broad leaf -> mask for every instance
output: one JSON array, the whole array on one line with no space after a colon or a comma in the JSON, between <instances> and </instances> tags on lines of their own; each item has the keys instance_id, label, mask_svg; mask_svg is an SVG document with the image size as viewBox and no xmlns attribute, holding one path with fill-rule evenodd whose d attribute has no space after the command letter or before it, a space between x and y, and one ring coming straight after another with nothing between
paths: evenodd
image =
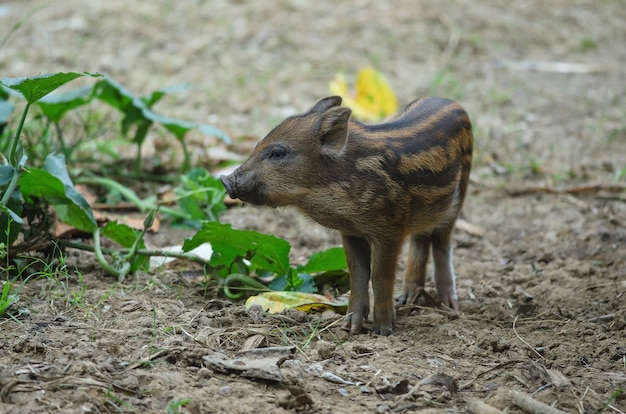
<instances>
[{"instance_id":1,"label":"broad leaf","mask_svg":"<svg viewBox=\"0 0 626 414\"><path fill-rule=\"evenodd\" d=\"M347 263L344 250L342 247L335 247L327 250L314 253L310 258L306 264L297 268L298 272L312 274L316 273L343 270L347 268Z\"/></svg>"},{"instance_id":2,"label":"broad leaf","mask_svg":"<svg viewBox=\"0 0 626 414\"><path fill-rule=\"evenodd\" d=\"M87 86L59 94L49 95L41 99L37 104L45 116L54 122L59 122L67 112L90 102L92 98L93 86Z\"/></svg>"},{"instance_id":3,"label":"broad leaf","mask_svg":"<svg viewBox=\"0 0 626 414\"><path fill-rule=\"evenodd\" d=\"M21 193L16 188L9 198L6 206L0 204L0 243L7 243L7 245L11 245L18 237L23 221L21 217L23 207ZM4 193L0 192L0 197Z\"/></svg>"},{"instance_id":4,"label":"broad leaf","mask_svg":"<svg viewBox=\"0 0 626 414\"><path fill-rule=\"evenodd\" d=\"M201 230L196 233L191 239L186 239L183 245L183 251L187 252L205 243L211 243L214 252L211 259L211 265L216 268L222 268L229 271L232 266L243 259L250 261L252 267L256 269L268 270L279 275L285 275L289 268L289 256L290 246L288 242L274 236L246 230L233 229L230 224L223 224L216 222L205 222Z\"/></svg>"},{"instance_id":5,"label":"broad leaf","mask_svg":"<svg viewBox=\"0 0 626 414\"><path fill-rule=\"evenodd\" d=\"M310 275L305 273L298 273L293 267L285 276L275 278L270 284L269 288L276 291L308 292L317 292L317 288L314 281Z\"/></svg>"},{"instance_id":6,"label":"broad leaf","mask_svg":"<svg viewBox=\"0 0 626 414\"><path fill-rule=\"evenodd\" d=\"M147 106L142 100L116 81L108 76L95 84L94 89L94 96L123 113L124 117L121 124L123 133L127 134L130 128L133 124L140 123L137 128L141 130L136 135L135 141L141 143L143 140L152 121L143 115L144 111L148 110Z\"/></svg>"},{"instance_id":7,"label":"broad leaf","mask_svg":"<svg viewBox=\"0 0 626 414\"><path fill-rule=\"evenodd\" d=\"M16 172L15 168L11 165L0 165L0 189L4 186L8 185L11 180Z\"/></svg>"},{"instance_id":8,"label":"broad leaf","mask_svg":"<svg viewBox=\"0 0 626 414\"><path fill-rule=\"evenodd\" d=\"M198 124L197 126L200 131L207 136L212 136L219 139L223 142L227 144L231 143L229 136L223 131L211 125L203 124Z\"/></svg>"},{"instance_id":9,"label":"broad leaf","mask_svg":"<svg viewBox=\"0 0 626 414\"><path fill-rule=\"evenodd\" d=\"M25 201L35 196L44 199L50 204L54 206L57 213L62 221L83 231L92 232L96 229L97 225L90 206L81 194L75 189L65 166L65 159L63 155L49 155L44 162L44 169L31 168L25 171L19 179L20 188Z\"/></svg>"},{"instance_id":10,"label":"broad leaf","mask_svg":"<svg viewBox=\"0 0 626 414\"><path fill-rule=\"evenodd\" d=\"M0 81L1 84L20 93L26 99L29 104L33 104L51 92L65 84L79 77L86 76L94 77L101 76L100 74L83 72L84 73L68 72L65 73L61 72L59 73L42 75L24 78L5 78Z\"/></svg>"},{"instance_id":11,"label":"broad leaf","mask_svg":"<svg viewBox=\"0 0 626 414\"><path fill-rule=\"evenodd\" d=\"M127 248L131 248L137 238L140 234L140 232L125 224L121 224L116 221L110 222L100 229L100 234L112 240L121 246ZM131 264L131 272L134 272L148 264L149 257L145 256L135 256ZM139 243L139 248L145 248L145 244L142 239Z\"/></svg>"},{"instance_id":12,"label":"broad leaf","mask_svg":"<svg viewBox=\"0 0 626 414\"><path fill-rule=\"evenodd\" d=\"M125 116L122 122L122 128L124 132L128 131L129 127L135 123L143 123L143 128L147 128L152 122L160 123L179 140L183 139L187 132L193 129L198 129L205 134L213 136L229 144L230 140L226 134L218 128L208 125L192 123L167 117L154 112L150 108L162 95L168 88L153 92L149 97L143 99L138 97L113 79L107 76L96 84L94 95L99 99L121 111Z\"/></svg>"},{"instance_id":13,"label":"broad leaf","mask_svg":"<svg viewBox=\"0 0 626 414\"><path fill-rule=\"evenodd\" d=\"M166 87L152 92L146 97L142 98L145 104L150 108L160 100L164 96L167 94L183 92L188 90L191 88L191 84L187 83L183 83L181 84L177 84Z\"/></svg>"},{"instance_id":14,"label":"broad leaf","mask_svg":"<svg viewBox=\"0 0 626 414\"><path fill-rule=\"evenodd\" d=\"M0 98L0 126L7 123L9 117L13 111L14 107L14 105L7 101Z\"/></svg>"},{"instance_id":15,"label":"broad leaf","mask_svg":"<svg viewBox=\"0 0 626 414\"><path fill-rule=\"evenodd\" d=\"M212 221L217 221L221 212L226 209L224 202L226 192L220 180L212 175L204 169L200 168L194 168L188 174L181 176L182 187L175 190L176 195L179 201L179 208L187 216L185 221L190 221L190 226L205 220Z\"/></svg>"},{"instance_id":16,"label":"broad leaf","mask_svg":"<svg viewBox=\"0 0 626 414\"><path fill-rule=\"evenodd\" d=\"M21 217L23 207L21 193L15 188L7 201L7 205L0 204L0 243L6 243L10 246L17 238L23 221ZM0 198L3 198L7 187L17 172L13 166L9 165L0 165Z\"/></svg>"}]
</instances>

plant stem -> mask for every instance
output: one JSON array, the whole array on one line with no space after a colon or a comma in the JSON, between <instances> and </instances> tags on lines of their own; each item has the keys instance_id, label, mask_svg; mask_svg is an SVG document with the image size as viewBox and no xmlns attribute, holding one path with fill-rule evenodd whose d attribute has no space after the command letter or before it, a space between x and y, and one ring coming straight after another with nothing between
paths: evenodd
<instances>
[{"instance_id":1,"label":"plant stem","mask_svg":"<svg viewBox=\"0 0 626 414\"><path fill-rule=\"evenodd\" d=\"M183 174L184 173L188 172L191 166L191 162L186 143L184 139L184 138L179 140L181 144L184 156L184 159L183 164L181 169Z\"/></svg>"},{"instance_id":2,"label":"plant stem","mask_svg":"<svg viewBox=\"0 0 626 414\"><path fill-rule=\"evenodd\" d=\"M94 244L93 249L94 252L98 261L103 268L112 275L119 278L124 278L129 272L131 267L130 262L124 261L120 269L118 269L108 263L102 254L103 252L100 245L100 228L97 228L93 233Z\"/></svg>"},{"instance_id":3,"label":"plant stem","mask_svg":"<svg viewBox=\"0 0 626 414\"><path fill-rule=\"evenodd\" d=\"M126 199L130 202L136 205L140 211L142 211L150 209L151 205L147 205L147 203L139 198L135 192L127 187L111 179L100 177L82 177L76 180L76 184L91 184L103 186L113 190L117 191Z\"/></svg>"},{"instance_id":4,"label":"plant stem","mask_svg":"<svg viewBox=\"0 0 626 414\"><path fill-rule=\"evenodd\" d=\"M64 154L68 163L69 163L70 155L65 144L64 139L63 133L60 125L57 121L54 123L57 134L57 136L61 149L62 153Z\"/></svg>"},{"instance_id":5,"label":"plant stem","mask_svg":"<svg viewBox=\"0 0 626 414\"><path fill-rule=\"evenodd\" d=\"M148 215L144 221L144 225L139 235L135 239L128 253L124 256L124 260L129 262L132 261L133 256L135 256L138 249L140 243L143 239L146 233L153 224L155 216L158 212L158 207L151 211Z\"/></svg>"},{"instance_id":6,"label":"plant stem","mask_svg":"<svg viewBox=\"0 0 626 414\"><path fill-rule=\"evenodd\" d=\"M0 204L8 208L8 202L13 192L13 191L17 185L18 180L19 180L20 173L21 172L16 169L7 188L6 188L1 200L0 199Z\"/></svg>"},{"instance_id":7,"label":"plant stem","mask_svg":"<svg viewBox=\"0 0 626 414\"><path fill-rule=\"evenodd\" d=\"M190 218L186 214L172 208L162 205L173 200L169 200L162 202L155 202L144 200L138 197L134 191L111 179L100 177L83 177L75 180L75 184L87 184L98 185L118 191L127 200L137 206L138 210L143 213L149 210L152 210L158 207L160 211L173 217L185 219Z\"/></svg>"},{"instance_id":8,"label":"plant stem","mask_svg":"<svg viewBox=\"0 0 626 414\"><path fill-rule=\"evenodd\" d=\"M195 262L209 267L209 261L195 255L187 253L163 251L146 249L137 249L135 254L139 256L158 257L166 257L179 258ZM58 241L62 244L67 247L93 252L95 251L94 246L86 244L67 241ZM101 248L101 253L112 254L116 253L123 254L128 254L131 250L125 248L117 249Z\"/></svg>"},{"instance_id":9,"label":"plant stem","mask_svg":"<svg viewBox=\"0 0 626 414\"><path fill-rule=\"evenodd\" d=\"M244 296L245 292L242 290L267 291L271 291L268 287L255 279L243 274L237 273L233 273L226 277L224 281L223 288L225 295L231 299L239 299ZM234 283L238 283L243 285L237 288L243 291L236 294L231 292L230 290L233 286Z\"/></svg>"},{"instance_id":10,"label":"plant stem","mask_svg":"<svg viewBox=\"0 0 626 414\"><path fill-rule=\"evenodd\" d=\"M22 114L18 127L12 141L9 154L9 162L13 163L13 165L17 165L17 160L15 159L15 155L17 148L22 129L25 122L26 116L31 105L31 104L27 102Z\"/></svg>"}]
</instances>

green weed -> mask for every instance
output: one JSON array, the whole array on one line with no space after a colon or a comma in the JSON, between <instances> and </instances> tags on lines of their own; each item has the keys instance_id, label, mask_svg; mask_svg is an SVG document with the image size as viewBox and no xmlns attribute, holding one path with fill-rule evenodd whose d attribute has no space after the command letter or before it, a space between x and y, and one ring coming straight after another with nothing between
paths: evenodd
<instances>
[{"instance_id":1,"label":"green weed","mask_svg":"<svg viewBox=\"0 0 626 414\"><path fill-rule=\"evenodd\" d=\"M597 41L591 35L587 35L582 38L579 43L579 46L582 51L586 51L594 49L597 49L598 45Z\"/></svg>"},{"instance_id":2,"label":"green weed","mask_svg":"<svg viewBox=\"0 0 626 414\"><path fill-rule=\"evenodd\" d=\"M189 85L177 85L156 90L143 97L137 96L111 78L95 73L68 72L24 78L1 79L0 84L0 134L8 139L2 141L3 155L0 159L0 228L5 232L1 237L0 256L7 258L7 270L12 246L22 232L25 239L34 239L38 234L25 234L33 231L33 217L48 217L48 207L53 207L59 220L93 237L93 245L63 241L63 246L93 251L100 266L121 281L129 274L147 270L148 258L153 255L183 257L203 264L207 273L219 281L216 285L232 298L242 298L243 291L276 290L316 291L312 273L341 271L347 267L342 249L332 249L313 256L305 266L290 267L288 254L291 246L284 240L250 231L237 230L217 222L219 215L225 208L223 202L226 192L219 180L202 168L191 169L184 139L188 131L195 129L228 142L228 136L213 126L177 120L157 114L152 108L166 94L185 91ZM153 196L142 198L134 190L110 178L83 174L78 183L100 186L108 192L134 204L146 216L142 230L135 230L124 224L111 221L101 228L96 221L91 207L74 185L67 162L72 161L77 146L66 141L66 117L80 108L89 108L94 100L103 103L123 114L119 127L122 136L130 136L130 142L138 147L135 169L137 175L140 151L150 128L159 125L178 139L185 154L185 165L174 190L174 200L159 201ZM168 253L146 249L144 237L158 212L170 218L172 224L198 228L197 233L185 242L182 253ZM84 304L86 289L81 272L75 271L79 289L70 289L70 271L66 268L63 253L45 264L37 277L48 278L65 289L65 303L76 306ZM443 71L434 82L434 87L460 92L459 81L448 71ZM15 107L9 100L20 95L24 106L15 130L9 127L8 120ZM61 93L50 93L78 78L93 79L95 83ZM211 243L214 253L209 260L188 253L203 243ZM88 132L93 118L97 123L104 119L88 111L81 128ZM249 275L253 274L276 276L268 288ZM35 230L46 236L50 223L44 220ZM102 248L101 238L106 238L118 244L117 248ZM28 118L29 111L35 107L38 111L35 117ZM42 165L37 167L31 165L32 160ZM15 268L20 275L25 269Z\"/></svg>"},{"instance_id":3,"label":"green weed","mask_svg":"<svg viewBox=\"0 0 626 414\"><path fill-rule=\"evenodd\" d=\"M107 391L104 396L104 403L112 407L118 412L124 412L128 410L133 408L131 404L114 394L111 386Z\"/></svg>"},{"instance_id":4,"label":"green weed","mask_svg":"<svg viewBox=\"0 0 626 414\"><path fill-rule=\"evenodd\" d=\"M6 281L2 287L2 291L0 295L0 317L3 317L8 311L10 307L14 304L18 302L19 298L16 294L12 294L12 282Z\"/></svg>"},{"instance_id":5,"label":"green weed","mask_svg":"<svg viewBox=\"0 0 626 414\"><path fill-rule=\"evenodd\" d=\"M607 409L611 407L612 402L617 399L619 395L620 395L624 392L624 388L618 388L613 392L608 400L600 411L601 414L605 412L606 412ZM626 356L624 362L625 368L626 366Z\"/></svg>"},{"instance_id":6,"label":"green weed","mask_svg":"<svg viewBox=\"0 0 626 414\"><path fill-rule=\"evenodd\" d=\"M340 323L343 322L343 318L339 318L326 326L321 326L321 319L314 323L311 323L307 326L285 327L279 328L280 333L284 344L293 346L308 359L307 355L304 351L309 347L314 340L321 338L322 333L327 331L332 333L331 328Z\"/></svg>"},{"instance_id":7,"label":"green weed","mask_svg":"<svg viewBox=\"0 0 626 414\"><path fill-rule=\"evenodd\" d=\"M190 403L192 399L188 398L183 400L179 400L173 399L170 403L167 408L167 413L170 414L177 414L181 413L180 408Z\"/></svg>"}]
</instances>

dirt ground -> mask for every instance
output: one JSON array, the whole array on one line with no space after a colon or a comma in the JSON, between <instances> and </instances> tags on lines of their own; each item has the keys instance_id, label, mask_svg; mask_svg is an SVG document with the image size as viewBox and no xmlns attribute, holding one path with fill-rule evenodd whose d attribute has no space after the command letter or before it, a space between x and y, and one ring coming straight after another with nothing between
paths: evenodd
<instances>
[{"instance_id":1,"label":"dirt ground","mask_svg":"<svg viewBox=\"0 0 626 414\"><path fill-rule=\"evenodd\" d=\"M328 93L328 83L338 71L350 76L370 64L385 74L397 93L401 105L419 96L436 94L456 99L467 109L474 123L476 141L472 183L463 214L466 221L485 230L481 237L461 229L454 234L460 312L452 313L426 306L399 307L396 331L390 336L348 335L333 324L339 316L333 313L269 315L204 293L196 286L184 284L176 272L156 272L118 283L100 271L88 253L69 251L67 279L27 283L19 302L31 312L17 321L0 319L0 413L54 412L73 413L122 412L259 413L469 412L475 399L511 413L521 412L510 392L516 390L563 411L573 413L626 412L626 195L612 187L626 184L626 119L626 9L620 0L446 1L237 1L157 0L153 1L11 0L0 3L0 38L17 20L34 11L0 51L0 77L15 77L70 70L106 72L138 94L175 83L192 82L192 91L163 100L156 109L167 115L214 124L228 131L237 141L230 149L243 154L284 116L305 110ZM236 226L276 234L291 241L293 263L302 262L315 251L339 244L338 236L315 225L289 209L274 210L244 207L229 210L222 218ZM280 369L273 380L255 380L235 369L243 350L278 346ZM192 136L194 163L209 165L211 139ZM149 241L157 246L182 242L185 233L164 228ZM151 155L164 163L172 160L166 152ZM69 300L78 292L81 301Z\"/></svg>"}]
</instances>

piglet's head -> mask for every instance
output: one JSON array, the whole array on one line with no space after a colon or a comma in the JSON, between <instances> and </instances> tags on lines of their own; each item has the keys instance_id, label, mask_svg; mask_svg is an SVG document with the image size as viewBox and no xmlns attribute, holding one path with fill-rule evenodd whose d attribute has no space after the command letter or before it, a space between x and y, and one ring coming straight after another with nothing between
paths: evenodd
<instances>
[{"instance_id":1,"label":"piglet's head","mask_svg":"<svg viewBox=\"0 0 626 414\"><path fill-rule=\"evenodd\" d=\"M289 117L272 130L263 140L258 143L249 158L236 170L231 174L220 178L230 197L254 204L276 206L296 205L305 197L314 195L315 188L328 182L332 163L337 162L337 158L345 146L351 109L340 106L341 97L330 97L321 100L305 114Z\"/></svg>"}]
</instances>

